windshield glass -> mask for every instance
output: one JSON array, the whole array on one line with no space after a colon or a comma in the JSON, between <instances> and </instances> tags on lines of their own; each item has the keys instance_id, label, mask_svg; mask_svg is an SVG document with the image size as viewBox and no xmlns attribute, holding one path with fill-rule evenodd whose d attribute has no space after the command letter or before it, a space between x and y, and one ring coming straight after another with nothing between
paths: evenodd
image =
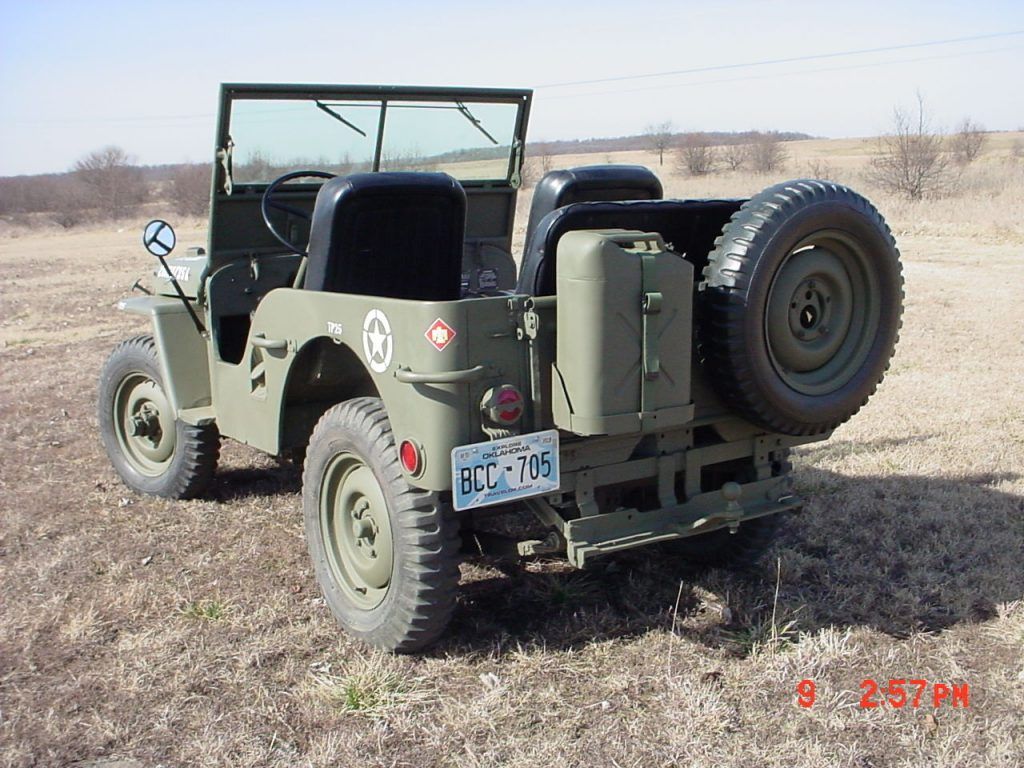
<instances>
[{"instance_id":1,"label":"windshield glass","mask_svg":"<svg viewBox=\"0 0 1024 768\"><path fill-rule=\"evenodd\" d=\"M313 100L235 100L232 105L230 134L233 142L233 178L236 183L253 183L268 182L287 172L302 169L316 169L338 174L371 170L377 143L376 139L381 102L358 102L341 110Z\"/></svg>"},{"instance_id":2,"label":"windshield glass","mask_svg":"<svg viewBox=\"0 0 1024 768\"><path fill-rule=\"evenodd\" d=\"M325 98L321 99L233 99L231 105L232 176L234 183L266 183L287 172L302 169L316 169L338 174L376 170L443 171L462 181L505 181L509 180L519 103L444 101L350 100ZM379 140L382 111L384 116L383 139Z\"/></svg>"},{"instance_id":3,"label":"windshield glass","mask_svg":"<svg viewBox=\"0 0 1024 768\"><path fill-rule=\"evenodd\" d=\"M461 180L503 179L507 177L514 134L517 105L456 102L449 104L406 102L388 104L380 170L418 170L443 171Z\"/></svg>"}]
</instances>

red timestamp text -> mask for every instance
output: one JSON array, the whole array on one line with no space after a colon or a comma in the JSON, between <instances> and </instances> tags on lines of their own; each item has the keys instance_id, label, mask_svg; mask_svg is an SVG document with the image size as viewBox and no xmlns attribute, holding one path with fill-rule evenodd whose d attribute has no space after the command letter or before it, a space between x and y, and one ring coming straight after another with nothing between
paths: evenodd
<instances>
[{"instance_id":1,"label":"red timestamp text","mask_svg":"<svg viewBox=\"0 0 1024 768\"><path fill-rule=\"evenodd\" d=\"M968 682L960 684L932 682L922 679L890 679L882 684L870 678L861 681L859 703L860 709L872 709L889 707L894 709L928 707L936 709L941 707L954 708L968 708L970 704L970 688ZM817 695L817 685L813 680L805 679L796 684L797 704L804 708L813 708Z\"/></svg>"}]
</instances>

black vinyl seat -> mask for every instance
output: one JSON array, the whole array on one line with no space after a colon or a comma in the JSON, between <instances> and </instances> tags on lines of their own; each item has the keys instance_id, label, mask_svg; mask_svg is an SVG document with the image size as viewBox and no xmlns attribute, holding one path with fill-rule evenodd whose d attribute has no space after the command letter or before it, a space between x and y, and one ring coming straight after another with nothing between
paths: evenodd
<instances>
[{"instance_id":1,"label":"black vinyl seat","mask_svg":"<svg viewBox=\"0 0 1024 768\"><path fill-rule=\"evenodd\" d=\"M547 296L556 294L556 257L558 241L566 232L579 230L628 229L659 233L670 246L694 264L695 274L699 276L722 228L745 201L741 199L720 200L651 200L608 202L580 202L561 207L546 215L539 223L526 244L516 292L536 296Z\"/></svg>"},{"instance_id":2,"label":"black vinyl seat","mask_svg":"<svg viewBox=\"0 0 1024 768\"><path fill-rule=\"evenodd\" d=\"M525 242L530 244L534 232L543 218L559 208L573 203L588 202L638 200L654 200L663 198L663 189L660 181L654 173L645 167L637 165L592 165L548 172L537 184L532 201Z\"/></svg>"},{"instance_id":3,"label":"black vinyl seat","mask_svg":"<svg viewBox=\"0 0 1024 768\"><path fill-rule=\"evenodd\" d=\"M303 285L304 289L431 301L457 300L460 296L461 268L466 212L466 196L459 182L444 173L390 172L353 174L332 179L323 184L315 202L310 233L307 268Z\"/></svg>"}]
</instances>

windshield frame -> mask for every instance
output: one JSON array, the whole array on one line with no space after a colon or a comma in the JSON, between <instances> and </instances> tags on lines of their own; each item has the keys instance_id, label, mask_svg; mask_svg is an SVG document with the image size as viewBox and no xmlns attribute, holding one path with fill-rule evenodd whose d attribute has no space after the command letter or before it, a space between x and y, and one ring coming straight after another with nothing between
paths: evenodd
<instances>
[{"instance_id":1,"label":"windshield frame","mask_svg":"<svg viewBox=\"0 0 1024 768\"><path fill-rule=\"evenodd\" d=\"M512 145L509 149L509 159L504 178L459 180L462 185L468 187L504 187L517 188L519 184L532 91L525 89L510 89L397 86L260 84L222 84L217 135L216 190L231 194L233 188L262 188L267 182L251 182L239 183L229 180L231 158L230 125L233 102L243 100L307 100L311 102L350 101L381 102L380 121L377 130L377 142L372 165L374 173L380 170L388 102L435 102L454 106L459 103L483 103L512 104L517 106Z\"/></svg>"}]
</instances>

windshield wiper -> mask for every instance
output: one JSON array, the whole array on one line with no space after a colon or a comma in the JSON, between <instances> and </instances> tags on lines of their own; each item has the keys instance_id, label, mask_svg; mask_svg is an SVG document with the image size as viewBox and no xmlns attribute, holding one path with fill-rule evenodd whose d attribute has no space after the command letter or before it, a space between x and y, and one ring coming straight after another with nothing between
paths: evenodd
<instances>
[{"instance_id":1,"label":"windshield wiper","mask_svg":"<svg viewBox=\"0 0 1024 768\"><path fill-rule=\"evenodd\" d=\"M350 128L364 137L368 136L364 131L357 126L340 115L325 104L316 99L315 103L316 107L323 111L346 126Z\"/></svg>"},{"instance_id":2,"label":"windshield wiper","mask_svg":"<svg viewBox=\"0 0 1024 768\"><path fill-rule=\"evenodd\" d=\"M495 145L500 144L482 125L480 121L472 114L467 106L462 101L455 101L456 105L459 112L468 120L486 137Z\"/></svg>"}]
</instances>

